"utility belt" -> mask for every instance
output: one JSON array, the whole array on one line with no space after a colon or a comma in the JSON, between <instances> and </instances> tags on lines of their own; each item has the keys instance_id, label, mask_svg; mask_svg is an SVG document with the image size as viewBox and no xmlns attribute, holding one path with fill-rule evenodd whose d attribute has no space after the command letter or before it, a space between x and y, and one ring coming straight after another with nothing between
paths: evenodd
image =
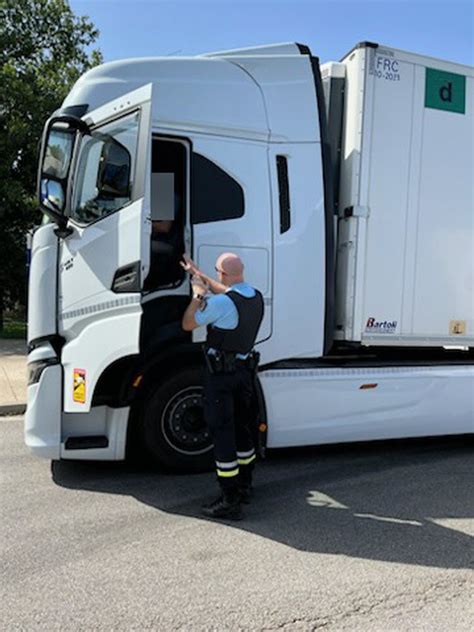
<instances>
[{"instance_id":1,"label":"utility belt","mask_svg":"<svg viewBox=\"0 0 474 632\"><path fill-rule=\"evenodd\" d=\"M246 359L240 359L236 357L236 353L227 351L215 350L215 353L209 354L206 345L203 349L207 368L212 375L225 375L234 374L238 368L245 368L255 373L257 372L260 356L259 352L251 351Z\"/></svg>"}]
</instances>

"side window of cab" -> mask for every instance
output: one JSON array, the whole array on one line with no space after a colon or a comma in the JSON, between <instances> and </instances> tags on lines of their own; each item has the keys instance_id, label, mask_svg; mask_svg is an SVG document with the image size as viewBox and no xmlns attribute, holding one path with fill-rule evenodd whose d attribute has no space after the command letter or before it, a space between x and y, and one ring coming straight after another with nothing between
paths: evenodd
<instances>
[{"instance_id":1,"label":"side window of cab","mask_svg":"<svg viewBox=\"0 0 474 632\"><path fill-rule=\"evenodd\" d=\"M238 182L216 164L201 154L194 152L192 156L191 197L191 221L196 224L242 218L245 212L244 195L242 187Z\"/></svg>"}]
</instances>

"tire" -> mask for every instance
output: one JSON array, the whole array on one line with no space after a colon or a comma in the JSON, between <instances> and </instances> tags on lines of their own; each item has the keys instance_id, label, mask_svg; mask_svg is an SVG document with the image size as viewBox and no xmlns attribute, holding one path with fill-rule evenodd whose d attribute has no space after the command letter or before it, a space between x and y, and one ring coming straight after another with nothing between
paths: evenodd
<instances>
[{"instance_id":1,"label":"tire","mask_svg":"<svg viewBox=\"0 0 474 632\"><path fill-rule=\"evenodd\" d=\"M198 367L190 367L179 371L165 381L150 390L144 401L142 435L145 446L153 461L169 470L183 472L200 472L212 470L214 465L212 440L204 420L202 397L202 370Z\"/></svg>"}]
</instances>

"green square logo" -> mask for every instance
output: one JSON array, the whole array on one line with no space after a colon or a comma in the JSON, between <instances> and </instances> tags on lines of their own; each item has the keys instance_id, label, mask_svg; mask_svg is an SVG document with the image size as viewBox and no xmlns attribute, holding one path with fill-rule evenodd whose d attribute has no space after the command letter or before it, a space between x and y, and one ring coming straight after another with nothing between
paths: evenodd
<instances>
[{"instance_id":1,"label":"green square logo","mask_svg":"<svg viewBox=\"0 0 474 632\"><path fill-rule=\"evenodd\" d=\"M446 72L431 68L426 68L425 91L425 107L464 114L465 110L466 77L458 74Z\"/></svg>"}]
</instances>

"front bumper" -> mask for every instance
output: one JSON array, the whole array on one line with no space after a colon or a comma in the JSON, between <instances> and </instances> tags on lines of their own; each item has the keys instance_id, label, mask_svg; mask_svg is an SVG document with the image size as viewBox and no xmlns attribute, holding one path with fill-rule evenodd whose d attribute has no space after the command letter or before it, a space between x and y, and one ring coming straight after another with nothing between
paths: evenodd
<instances>
[{"instance_id":1,"label":"front bumper","mask_svg":"<svg viewBox=\"0 0 474 632\"><path fill-rule=\"evenodd\" d=\"M29 385L27 391L27 407L24 428L25 443L32 453L38 456L49 459L59 459L61 446L61 420L62 398L62 367L59 363L44 368L37 383Z\"/></svg>"}]
</instances>

